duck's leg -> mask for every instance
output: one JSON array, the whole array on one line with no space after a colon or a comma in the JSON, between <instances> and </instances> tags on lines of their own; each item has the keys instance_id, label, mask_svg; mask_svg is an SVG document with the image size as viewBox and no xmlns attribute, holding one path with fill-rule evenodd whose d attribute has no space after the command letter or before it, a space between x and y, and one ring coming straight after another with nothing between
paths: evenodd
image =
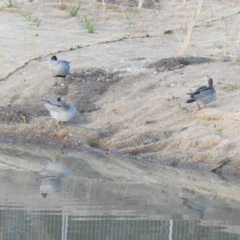
<instances>
[{"instance_id":1,"label":"duck's leg","mask_svg":"<svg viewBox=\"0 0 240 240\"><path fill-rule=\"evenodd\" d=\"M55 86L57 86L58 85L57 80L58 75L57 77L56 75L56 81Z\"/></svg>"},{"instance_id":2,"label":"duck's leg","mask_svg":"<svg viewBox=\"0 0 240 240\"><path fill-rule=\"evenodd\" d=\"M199 103L198 102L198 107L200 111L201 109L201 107Z\"/></svg>"}]
</instances>

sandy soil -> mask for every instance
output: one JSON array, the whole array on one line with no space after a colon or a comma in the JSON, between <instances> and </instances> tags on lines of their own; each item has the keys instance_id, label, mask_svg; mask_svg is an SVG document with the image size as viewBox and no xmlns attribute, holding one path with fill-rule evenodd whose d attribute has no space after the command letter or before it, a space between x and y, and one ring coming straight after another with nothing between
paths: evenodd
<instances>
[{"instance_id":1,"label":"sandy soil","mask_svg":"<svg viewBox=\"0 0 240 240\"><path fill-rule=\"evenodd\" d=\"M152 4L146 0L142 10L137 10L134 6L135 2L118 4L119 2L93 4L85 1L81 6L78 17L70 17L68 8L76 3L64 0L67 7L63 7L59 1L19 1L17 8L7 8L3 2L0 3L1 40L0 51L0 61L1 67L0 80L0 136L45 142L57 142L65 144L81 146L91 146L136 155L155 158L173 165L186 165L226 172L240 173L240 162L239 123L240 117L239 52L238 42L239 38L240 4L236 1L219 1L205 0L200 8L197 1L163 1ZM44 108L42 98L55 99L60 95L64 101L74 103L79 113L71 122L60 126L52 119ZM208 76L212 77L218 94L217 100L204 109L198 110L197 104L185 104L187 97L186 93L201 85L207 85ZM55 80L48 69L47 61L53 54L70 62L72 75L66 79ZM84 16L99 24L94 34L89 34L79 21ZM31 18L28 22L22 15L23 11L31 13ZM34 21L37 18L42 21L38 27Z\"/></svg>"}]
</instances>

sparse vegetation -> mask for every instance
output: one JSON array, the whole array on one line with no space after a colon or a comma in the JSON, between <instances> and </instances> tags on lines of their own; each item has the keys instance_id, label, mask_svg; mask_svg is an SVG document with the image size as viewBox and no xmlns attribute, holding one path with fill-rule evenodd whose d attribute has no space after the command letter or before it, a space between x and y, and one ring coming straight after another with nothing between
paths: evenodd
<instances>
[{"instance_id":1,"label":"sparse vegetation","mask_svg":"<svg viewBox=\"0 0 240 240\"><path fill-rule=\"evenodd\" d=\"M233 14L229 14L227 17L228 24L229 23L231 23L233 19Z\"/></svg>"},{"instance_id":2,"label":"sparse vegetation","mask_svg":"<svg viewBox=\"0 0 240 240\"><path fill-rule=\"evenodd\" d=\"M127 20L128 24L129 29L134 23L133 18L131 14L125 13L125 11L122 5L120 6L122 11L123 17L123 18Z\"/></svg>"},{"instance_id":3,"label":"sparse vegetation","mask_svg":"<svg viewBox=\"0 0 240 240\"><path fill-rule=\"evenodd\" d=\"M230 58L232 62L236 62L238 59L239 50L240 36L240 30L234 30L232 26L233 20L233 14L230 15L224 19L225 31L225 35L224 33L223 37L225 41L224 55L229 54Z\"/></svg>"},{"instance_id":4,"label":"sparse vegetation","mask_svg":"<svg viewBox=\"0 0 240 240\"><path fill-rule=\"evenodd\" d=\"M78 6L70 6L68 9L68 10L70 14L70 16L75 17L77 17L80 7L80 3Z\"/></svg>"},{"instance_id":5,"label":"sparse vegetation","mask_svg":"<svg viewBox=\"0 0 240 240\"><path fill-rule=\"evenodd\" d=\"M222 127L218 127L217 129L216 127L216 133L220 134L221 135L222 135L223 129Z\"/></svg>"},{"instance_id":6,"label":"sparse vegetation","mask_svg":"<svg viewBox=\"0 0 240 240\"><path fill-rule=\"evenodd\" d=\"M42 20L38 18L36 18L32 21L37 24L35 25L38 27L39 27L41 23Z\"/></svg>"},{"instance_id":7,"label":"sparse vegetation","mask_svg":"<svg viewBox=\"0 0 240 240\"><path fill-rule=\"evenodd\" d=\"M24 11L21 11L21 15L28 21L31 21L31 13L26 10L22 10Z\"/></svg>"},{"instance_id":8,"label":"sparse vegetation","mask_svg":"<svg viewBox=\"0 0 240 240\"><path fill-rule=\"evenodd\" d=\"M198 0L198 3L196 8L193 12L191 17L189 18L187 26L187 35L186 35L181 48L180 51L181 56L185 51L187 47L190 43L192 37L193 29L196 24L198 18L199 18L202 8L202 0Z\"/></svg>"},{"instance_id":9,"label":"sparse vegetation","mask_svg":"<svg viewBox=\"0 0 240 240\"><path fill-rule=\"evenodd\" d=\"M27 120L26 116L22 115L17 115L14 113L12 114L18 119L21 124L28 124L28 120Z\"/></svg>"},{"instance_id":10,"label":"sparse vegetation","mask_svg":"<svg viewBox=\"0 0 240 240\"><path fill-rule=\"evenodd\" d=\"M8 8L16 8L17 6L17 2L12 0L6 0L8 1L4 0L3 1L6 5Z\"/></svg>"},{"instance_id":11,"label":"sparse vegetation","mask_svg":"<svg viewBox=\"0 0 240 240\"><path fill-rule=\"evenodd\" d=\"M128 27L131 27L133 24L133 20L131 16L129 15L127 15L126 18L128 22Z\"/></svg>"},{"instance_id":12,"label":"sparse vegetation","mask_svg":"<svg viewBox=\"0 0 240 240\"><path fill-rule=\"evenodd\" d=\"M97 27L97 23L92 21L85 16L83 18L82 16L81 22L85 29L86 28L88 32L89 33L94 33Z\"/></svg>"},{"instance_id":13,"label":"sparse vegetation","mask_svg":"<svg viewBox=\"0 0 240 240\"><path fill-rule=\"evenodd\" d=\"M26 10L22 10L24 11L21 11L21 15L28 21L31 21L36 24L37 27L39 27L41 23L42 20L39 18L34 18L32 21L32 16L30 12Z\"/></svg>"}]
</instances>

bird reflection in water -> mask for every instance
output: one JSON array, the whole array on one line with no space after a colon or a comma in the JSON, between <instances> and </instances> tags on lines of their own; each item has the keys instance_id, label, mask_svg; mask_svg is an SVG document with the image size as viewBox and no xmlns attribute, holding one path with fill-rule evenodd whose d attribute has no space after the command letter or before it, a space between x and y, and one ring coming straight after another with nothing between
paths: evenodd
<instances>
[{"instance_id":1,"label":"bird reflection in water","mask_svg":"<svg viewBox=\"0 0 240 240\"><path fill-rule=\"evenodd\" d=\"M48 194L61 192L62 178L67 178L71 176L72 174L72 170L69 165L65 162L61 161L49 161L46 167L46 168L43 169L38 173L42 176L36 180L41 180L40 191L41 194L43 198L46 198Z\"/></svg>"},{"instance_id":2,"label":"bird reflection in water","mask_svg":"<svg viewBox=\"0 0 240 240\"><path fill-rule=\"evenodd\" d=\"M206 211L209 206L209 202L206 198L206 197L200 194L195 192L196 191L187 190L185 189L183 196L179 197L182 199L183 203L188 209L192 211L199 212L199 218L202 219L205 211Z\"/></svg>"}]
</instances>

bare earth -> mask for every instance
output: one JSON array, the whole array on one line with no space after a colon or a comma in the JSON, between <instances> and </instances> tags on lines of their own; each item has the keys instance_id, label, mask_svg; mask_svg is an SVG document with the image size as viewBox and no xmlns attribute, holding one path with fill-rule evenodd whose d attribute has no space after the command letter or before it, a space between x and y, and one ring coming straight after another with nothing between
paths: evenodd
<instances>
[{"instance_id":1,"label":"bare earth","mask_svg":"<svg viewBox=\"0 0 240 240\"><path fill-rule=\"evenodd\" d=\"M151 157L167 163L191 166L219 171L240 173L240 136L239 132L240 114L239 54L240 4L236 1L205 0L199 8L200 0L183 1L173 0L163 0L153 5L146 0L141 10L136 10L137 2L126 2L98 3L82 2L78 17L70 17L67 9L77 3L64 1L66 8L56 1L26 1L19 1L17 8L7 8L3 2L0 3L0 64L1 68L0 77L0 135L2 136L46 143L51 142L80 146L91 146L146 157ZM70 123L60 125L52 119L44 108L41 98L56 100L57 96L62 96L63 101L74 103L78 111L77 115ZM218 93L217 100L199 111L196 103L186 104L187 93L199 86L207 84L208 76L213 78L214 84ZM64 79L56 79L52 77L46 62L53 54L71 63L71 75ZM98 24L97 30L90 35L79 21L84 16ZM28 22L20 13L24 11L32 14ZM37 18L42 20L38 27L33 20Z\"/></svg>"}]
</instances>

